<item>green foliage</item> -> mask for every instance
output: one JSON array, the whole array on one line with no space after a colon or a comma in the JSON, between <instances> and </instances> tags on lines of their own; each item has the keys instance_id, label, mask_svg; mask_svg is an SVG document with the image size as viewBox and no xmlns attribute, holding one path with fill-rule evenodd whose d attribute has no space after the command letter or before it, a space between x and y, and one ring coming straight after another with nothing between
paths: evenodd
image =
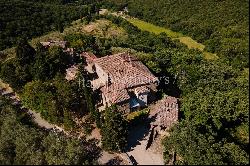
<instances>
[{"instance_id":1,"label":"green foliage","mask_svg":"<svg viewBox=\"0 0 250 166\"><path fill-rule=\"evenodd\" d=\"M183 119L181 124L171 132L171 136L166 138L164 144L166 151L166 158L169 158L168 154L172 154L172 151L177 153L182 159L175 164L186 164L190 165L197 164L205 165L210 164L247 164L249 156L246 149L249 143L243 143L239 140L244 140L246 139L243 134L243 139L236 136L233 131L240 126L248 122L249 116L249 102L248 104L249 97L248 92L249 86L248 81L248 77L242 75L242 71L237 70L219 61L208 62L201 59L197 56L193 56L174 50L170 50L167 55L162 54L162 56L168 56L169 58L167 71L176 75L177 80L176 81L182 92L181 97L181 109L180 109ZM237 153L240 151L237 157L233 156L233 152ZM232 154L230 148L234 149Z\"/></svg>"},{"instance_id":2,"label":"green foliage","mask_svg":"<svg viewBox=\"0 0 250 166\"><path fill-rule=\"evenodd\" d=\"M68 165L72 164L76 165L80 165L93 164L93 159L98 158L98 154L97 156L95 156L99 149L93 144L90 144L83 141L78 141L80 140L70 138L66 139L63 137L59 137L53 134L50 134L44 139L42 143L45 149L47 149L48 150L44 153L46 161L50 165L59 165L63 164ZM87 148L92 149L90 150L86 150ZM53 143L53 146L51 146L51 143Z\"/></svg>"},{"instance_id":3,"label":"green foliage","mask_svg":"<svg viewBox=\"0 0 250 166\"><path fill-rule=\"evenodd\" d=\"M20 42L16 50L17 56L1 64L1 69L0 73L3 80L11 85L15 90L19 90L20 93L25 106L38 112L41 113L42 117L52 123L64 125L65 129L69 130L74 128L75 124L72 117L76 115L80 115L85 114L89 111L85 109L86 102L84 96L89 100L90 91L86 92L80 90L76 82L69 82L65 80L64 75L67 67L70 65L71 61L68 54L63 52L62 48L56 47L51 47L47 49L38 44L36 51L26 42ZM88 106L89 110L95 105L93 104Z\"/></svg>"},{"instance_id":4,"label":"green foliage","mask_svg":"<svg viewBox=\"0 0 250 166\"><path fill-rule=\"evenodd\" d=\"M147 108L144 109L139 111L135 111L131 113L128 114L126 119L131 127L132 127L140 123L146 119L149 113L149 109Z\"/></svg>"},{"instance_id":5,"label":"green foliage","mask_svg":"<svg viewBox=\"0 0 250 166\"><path fill-rule=\"evenodd\" d=\"M30 39L33 37L39 36L53 30L57 30L62 32L64 27L69 25L73 20L79 19L87 15L88 8L85 6L73 4L69 4L70 0L65 1L57 0L53 1L47 0L48 1L22 0L8 0L0 2L1 9L0 12L0 27L1 31L0 36L0 50L10 47L17 44L17 39L20 37L27 37Z\"/></svg>"},{"instance_id":6,"label":"green foliage","mask_svg":"<svg viewBox=\"0 0 250 166\"><path fill-rule=\"evenodd\" d=\"M21 39L18 44L16 48L16 58L19 64L22 65L26 65L31 63L34 59L35 53L35 49L30 46L27 41L28 40L25 40Z\"/></svg>"},{"instance_id":7,"label":"green foliage","mask_svg":"<svg viewBox=\"0 0 250 166\"><path fill-rule=\"evenodd\" d=\"M135 50L144 52L149 53L155 52L158 49L171 47L175 48L177 46L175 42L170 39L165 33L161 33L157 35L146 31L142 31L140 30L135 26L131 23L124 19L123 18L110 15L105 15L107 16L102 16L105 18L120 26L124 29L126 30L128 35L127 40L121 40L117 39L115 46L125 47L134 49Z\"/></svg>"},{"instance_id":8,"label":"green foliage","mask_svg":"<svg viewBox=\"0 0 250 166\"><path fill-rule=\"evenodd\" d=\"M11 106L5 99L0 96L0 163L10 165L48 165L53 164L72 165L70 164L77 165L96 164L96 161L100 153L100 149L96 146L94 142L72 138L66 137L65 135L57 133L57 134L51 131L49 132L35 127L27 123L30 120L27 120L28 116L27 114L23 112L18 108Z\"/></svg>"},{"instance_id":9,"label":"green foliage","mask_svg":"<svg viewBox=\"0 0 250 166\"><path fill-rule=\"evenodd\" d=\"M104 113L104 119L102 122L101 132L102 138L102 144L103 148L109 151L116 151L121 152L119 151L124 151L127 145L128 127L126 120L122 117L121 113L117 112L119 111L116 107L115 105L112 106L107 108Z\"/></svg>"},{"instance_id":10,"label":"green foliage","mask_svg":"<svg viewBox=\"0 0 250 166\"><path fill-rule=\"evenodd\" d=\"M100 113L95 107L94 99L93 98L93 94L92 90L90 86L89 77L86 70L84 69L83 65L80 65L79 68L78 77L77 75L77 80L81 82L82 83L79 88L79 90L83 92L83 96L84 95L86 100L86 104L88 111L89 112L92 119L93 120L95 120L97 127L100 128Z\"/></svg>"},{"instance_id":11,"label":"green foliage","mask_svg":"<svg viewBox=\"0 0 250 166\"><path fill-rule=\"evenodd\" d=\"M147 115L149 113L149 109L145 108L147 109L145 109L138 111L133 112L129 114L128 113L127 120L130 121L136 119L134 118L138 118L138 117Z\"/></svg>"},{"instance_id":12,"label":"green foliage","mask_svg":"<svg viewBox=\"0 0 250 166\"><path fill-rule=\"evenodd\" d=\"M196 40L205 44L207 50L213 53L215 52L220 56L228 58L228 64L241 68L249 66L249 23L248 19L249 7L249 2L244 0L239 1L237 0L217 1L211 0L191 0L187 1L183 0L160 0L156 1L152 0L119 0L121 1L113 0L104 0L106 7L117 10L122 10L126 6L128 7L129 15L135 17L162 27L167 27L174 31L189 35Z\"/></svg>"},{"instance_id":13,"label":"green foliage","mask_svg":"<svg viewBox=\"0 0 250 166\"><path fill-rule=\"evenodd\" d=\"M70 34L65 36L65 40L67 40L72 48L76 48L74 49L78 52L86 51L90 51L97 55L106 56L104 55L110 54L110 47L111 49L110 43L113 42L108 39L95 37L91 35L81 34Z\"/></svg>"},{"instance_id":14,"label":"green foliage","mask_svg":"<svg viewBox=\"0 0 250 166\"><path fill-rule=\"evenodd\" d=\"M86 135L90 135L92 132L94 128L93 123L91 118L87 117L87 119L86 117L83 125L84 131L84 132Z\"/></svg>"},{"instance_id":15,"label":"green foliage","mask_svg":"<svg viewBox=\"0 0 250 166\"><path fill-rule=\"evenodd\" d=\"M21 90L24 85L28 82L32 80L41 80L43 81L51 79L58 73L65 73L66 68L70 62L70 56L63 52L62 48L56 47L52 47L47 50L38 45L37 47L37 51L28 44L27 41L21 41L18 45L16 49L16 57L15 57L4 62L1 65L0 75L3 80L8 83L16 90Z\"/></svg>"},{"instance_id":16,"label":"green foliage","mask_svg":"<svg viewBox=\"0 0 250 166\"><path fill-rule=\"evenodd\" d=\"M111 16L107 16L107 18L121 26L128 32L129 36L127 41L119 41L117 45L121 47L130 47L137 51L149 52L153 56L149 56L140 57L146 64L156 75L160 76L160 83L158 88L164 93L179 97L181 103L180 107L182 124L171 132L171 138L167 137L164 143L165 150L165 159L170 159L173 151L181 158L174 164L248 164L247 160L249 156L247 152L247 148L250 143L245 140L249 140L244 128L242 126L248 122L249 115L248 111L249 107L248 100L249 78L244 71L237 67L230 65L225 58L221 58L215 61L209 61L203 58L201 51L197 50L190 50L180 45L176 42L172 42L168 40L164 41L161 36L142 32L132 25L123 19ZM237 157L232 156L234 152L237 153L241 151ZM230 152L230 148L234 149L233 153ZM143 46L137 47L139 43Z\"/></svg>"},{"instance_id":17,"label":"green foliage","mask_svg":"<svg viewBox=\"0 0 250 166\"><path fill-rule=\"evenodd\" d=\"M224 139L218 139L216 133L213 134L205 133L201 130L204 130L202 126L195 125L189 122L185 121L177 126L173 131L170 136L165 139L163 143L165 148L165 155L167 155L166 159L170 157L168 157L173 151L182 158L175 162L175 164L196 165L209 165L236 164L245 165L249 163L248 159L249 157L248 153L240 148L242 147L235 143L227 142L230 140Z\"/></svg>"},{"instance_id":18,"label":"green foliage","mask_svg":"<svg viewBox=\"0 0 250 166\"><path fill-rule=\"evenodd\" d=\"M54 78L57 73L61 73L64 74L68 65L70 64L71 60L70 61L70 56L64 52L63 52L62 48L54 46L55 47L50 47L48 50L43 48L38 48L41 46L37 46L37 52L36 52L34 61L30 66L29 68L33 78L33 80L44 80L42 81L48 80Z\"/></svg>"},{"instance_id":19,"label":"green foliage","mask_svg":"<svg viewBox=\"0 0 250 166\"><path fill-rule=\"evenodd\" d=\"M19 79L18 78L18 77L15 72L14 72L16 67L15 67L14 63L15 62L10 60L2 64L1 65L0 75L2 80L4 80L4 81L9 83L14 89L17 89L19 87L20 83Z\"/></svg>"},{"instance_id":20,"label":"green foliage","mask_svg":"<svg viewBox=\"0 0 250 166\"><path fill-rule=\"evenodd\" d=\"M24 40L20 40L16 49L16 57L7 61L6 61L1 65L0 74L1 78L5 81L9 83L13 88L17 90L21 90L21 89L27 82L31 81L32 77L31 73L30 72L30 66L33 62L35 54L35 50Z\"/></svg>"},{"instance_id":21,"label":"green foliage","mask_svg":"<svg viewBox=\"0 0 250 166\"><path fill-rule=\"evenodd\" d=\"M34 81L27 83L24 87L21 97L24 105L33 110L41 113L42 117L50 122L58 124L63 124L68 129L72 129L75 123L72 119L73 113L80 113L81 107L85 104L81 102L83 99L77 89L63 78L61 76L57 76L54 80L47 82L38 81Z\"/></svg>"},{"instance_id":22,"label":"green foliage","mask_svg":"<svg viewBox=\"0 0 250 166\"><path fill-rule=\"evenodd\" d=\"M245 35L245 31L239 32L238 28L229 30L213 25L198 25L194 23L196 19L185 27L187 22L183 22L182 14L176 10L180 18L170 23L171 25L177 23L175 28L179 29L177 24L181 22L185 25L182 33L198 33L202 36L192 36L208 43L212 47L206 47L211 51L220 52L226 55L215 61L209 61L203 58L201 51L197 50L190 50L179 43L171 40L164 34L157 35L142 31L124 19L119 17L108 15L103 17L107 18L127 31L128 36L127 40L119 38L110 40L83 35L76 34L66 36L66 40L79 51L92 51L100 55L106 55L110 47L131 48L156 76L160 78L159 92L179 97L180 99L181 122L171 131L170 136L164 140L165 154L165 159L169 160L173 151L177 154L178 159L174 164L248 164L249 155L247 150L249 145L248 127L249 117L248 111L249 107L248 100L249 80L248 73L241 69L246 65L241 62L245 60L246 42L240 38ZM88 110L99 125L102 124L101 130L103 147L110 151L117 151L122 150L126 147L127 127L127 123L115 107L108 108L101 119L99 112L95 110L93 97L90 88L86 87L81 87L77 90L76 86L71 86L58 78L53 81L49 79L55 77L56 72L63 72L63 69L55 67L55 72L48 78L45 77L47 71L52 71L52 69L43 67L55 64L65 64L63 59L59 55L60 51L56 47L55 50L43 51L36 55L34 62L38 64L30 67L36 69L34 73L42 73L37 76L33 76L36 80L26 85L23 93L24 103L40 110L43 116L66 125L71 126L71 121L70 119L72 110L71 103L75 101L80 104L84 104L85 111ZM14 82L18 80L26 78L25 73L27 67L20 68L17 64L17 60L7 61L2 64L1 71L6 79ZM88 79L86 71L80 67L80 80L84 79L85 85ZM138 8L139 15L145 19L144 8ZM60 163L56 158L51 157L47 159L53 164ZM194 15L196 15L196 4L190 7ZM57 151L52 148L48 155L55 151L58 153L62 151L59 147ZM14 74L7 72L14 66L16 71ZM182 6L188 2L182 3L170 3L176 7L176 4ZM224 26L224 17L217 21ZM7 149L13 149L12 144L6 144ZM6 158L16 155L11 151ZM154 18L158 23L160 21L153 15L148 18ZM206 2L199 2L198 8ZM45 69L44 71L36 68L40 66ZM146 12L159 12L154 9ZM214 32L214 27L218 27L217 32ZM220 1L220 3L225 3L230 1ZM191 30L184 29L191 26ZM62 152L63 156L69 157ZM146 1L145 5L149 3L150 1ZM239 29L244 29L244 25ZM177 15L174 11L173 16ZM37 159L41 158L38 154ZM186 13L191 10L185 10ZM6 140L7 143L12 141ZM170 19L174 17L169 16Z\"/></svg>"}]
</instances>

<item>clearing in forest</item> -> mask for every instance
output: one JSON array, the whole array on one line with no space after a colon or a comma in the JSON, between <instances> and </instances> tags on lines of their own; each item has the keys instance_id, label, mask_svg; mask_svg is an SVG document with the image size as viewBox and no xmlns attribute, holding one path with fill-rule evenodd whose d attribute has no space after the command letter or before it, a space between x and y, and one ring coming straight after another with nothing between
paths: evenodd
<instances>
[{"instance_id":1,"label":"clearing in forest","mask_svg":"<svg viewBox=\"0 0 250 166\"><path fill-rule=\"evenodd\" d=\"M126 18L127 20L137 27L142 30L151 32L156 34L165 33L171 38L174 39L178 39L181 43L185 44L188 48L192 49L197 49L203 52L205 58L208 59L215 60L213 59L218 59L218 56L215 54L208 52L204 51L205 45L199 43L191 38L192 37L185 36L181 33L172 31L172 30L158 26L135 18Z\"/></svg>"},{"instance_id":2,"label":"clearing in forest","mask_svg":"<svg viewBox=\"0 0 250 166\"><path fill-rule=\"evenodd\" d=\"M158 26L152 24L135 18L127 18L128 21L142 30L151 32L157 34L159 34L165 32L169 37L174 38L182 37L183 35L183 34L176 32L173 31L166 28L165 28Z\"/></svg>"}]
</instances>

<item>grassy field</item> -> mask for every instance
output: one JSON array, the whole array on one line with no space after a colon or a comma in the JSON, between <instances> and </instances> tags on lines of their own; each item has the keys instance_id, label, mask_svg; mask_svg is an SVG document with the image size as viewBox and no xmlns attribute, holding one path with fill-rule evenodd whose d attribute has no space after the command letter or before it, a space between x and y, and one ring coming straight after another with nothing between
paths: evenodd
<instances>
[{"instance_id":1,"label":"grassy field","mask_svg":"<svg viewBox=\"0 0 250 166\"><path fill-rule=\"evenodd\" d=\"M205 47L203 44L197 42L190 37L180 37L178 38L180 42L186 45L187 45L188 48L193 49L191 48L197 49L201 51L203 51Z\"/></svg>"},{"instance_id":2,"label":"grassy field","mask_svg":"<svg viewBox=\"0 0 250 166\"><path fill-rule=\"evenodd\" d=\"M203 51L203 56L204 54L205 59L211 60L215 60L219 58L217 55L209 52Z\"/></svg>"},{"instance_id":3,"label":"grassy field","mask_svg":"<svg viewBox=\"0 0 250 166\"><path fill-rule=\"evenodd\" d=\"M161 34L159 33L165 32L169 37L173 38L177 38L183 36L181 33L174 32L168 29L158 26L154 25L150 23L145 22L138 19L133 18L133 19L128 18L127 20L142 30L151 32L157 34Z\"/></svg>"},{"instance_id":4,"label":"grassy field","mask_svg":"<svg viewBox=\"0 0 250 166\"><path fill-rule=\"evenodd\" d=\"M127 18L127 20L137 27L142 30L151 32L157 34L164 32L170 37L173 39L178 39L181 43L185 44L188 48L193 49L197 49L203 52L205 58L211 60L219 59L217 58L219 57L215 54L204 51L205 45L199 43L191 38L192 37L184 36L183 34L176 32L175 32L169 29L157 26L147 22L134 18Z\"/></svg>"}]
</instances>

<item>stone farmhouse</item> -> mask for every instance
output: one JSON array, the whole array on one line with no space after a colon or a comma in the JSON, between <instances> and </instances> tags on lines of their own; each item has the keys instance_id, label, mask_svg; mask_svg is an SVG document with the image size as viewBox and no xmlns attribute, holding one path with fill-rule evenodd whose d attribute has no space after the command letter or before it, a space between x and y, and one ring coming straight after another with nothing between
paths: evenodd
<instances>
[{"instance_id":1,"label":"stone farmhouse","mask_svg":"<svg viewBox=\"0 0 250 166\"><path fill-rule=\"evenodd\" d=\"M58 41L51 40L44 42L40 42L43 46L47 48L53 46L58 46L64 49L65 47L66 49L67 42L65 41Z\"/></svg>"},{"instance_id":2,"label":"stone farmhouse","mask_svg":"<svg viewBox=\"0 0 250 166\"><path fill-rule=\"evenodd\" d=\"M68 43L67 41L63 41L51 40L47 40L49 41L39 42L41 43L43 47L47 48L55 46L60 47L62 48L64 52L68 53L69 55L73 55L74 51L74 50L73 48L69 48L67 47Z\"/></svg>"},{"instance_id":3,"label":"stone farmhouse","mask_svg":"<svg viewBox=\"0 0 250 166\"><path fill-rule=\"evenodd\" d=\"M156 141L156 139L165 135L169 135L169 131L174 125L178 123L179 115L178 98L177 98L170 96L164 96L161 100L157 101L156 104L150 106L150 114L148 118L149 118L150 122L150 128L149 133L150 133L147 137L147 141L146 150L150 147L153 141Z\"/></svg>"},{"instance_id":4,"label":"stone farmhouse","mask_svg":"<svg viewBox=\"0 0 250 166\"><path fill-rule=\"evenodd\" d=\"M174 97L170 96L165 96L164 98L160 100L154 105L153 106L151 114L149 117L154 119L155 120L151 123L152 127L156 127L156 128L159 133L162 129L166 130L165 129L169 130L172 126L178 122L178 115L179 111L178 104L178 99Z\"/></svg>"},{"instance_id":5,"label":"stone farmhouse","mask_svg":"<svg viewBox=\"0 0 250 166\"><path fill-rule=\"evenodd\" d=\"M104 107L109 106L113 104L120 106L125 110L129 110L131 108L143 107L148 105L148 103L154 100L154 95L157 90L157 86L158 80L149 70L145 65L134 56L127 53L121 53L98 58L92 54L85 52L81 54L86 60L87 64L85 68L87 69L89 73L96 73L97 77L91 82L93 90L99 90L101 94L101 102Z\"/></svg>"}]
</instances>

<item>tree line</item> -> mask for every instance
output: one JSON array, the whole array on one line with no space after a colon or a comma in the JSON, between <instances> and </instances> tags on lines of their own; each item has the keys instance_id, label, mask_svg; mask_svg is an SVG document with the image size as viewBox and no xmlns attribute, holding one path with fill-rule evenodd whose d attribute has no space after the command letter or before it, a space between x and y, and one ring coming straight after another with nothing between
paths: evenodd
<instances>
[{"instance_id":1,"label":"tree line","mask_svg":"<svg viewBox=\"0 0 250 166\"><path fill-rule=\"evenodd\" d=\"M152 0L103 0L104 7L114 10L122 10L126 7L128 7L129 15L139 18L143 20L163 27L167 27L173 30L190 36L205 45L205 49L213 53L216 53L220 56L227 58L227 63L236 67L242 68L245 67L249 67L249 23L248 19L249 7L249 1L243 0L228 0L224 1L204 0L188 0L190 1L182 0L160 0L156 1Z\"/></svg>"},{"instance_id":2,"label":"tree line","mask_svg":"<svg viewBox=\"0 0 250 166\"><path fill-rule=\"evenodd\" d=\"M3 81L9 84L15 91L19 93L23 103L26 107L31 109L40 113L43 118L54 124L63 125L67 129L71 129L75 126L75 122L73 120L74 115L80 115L87 114L89 110L85 107L86 101L83 92L79 88L77 82L69 82L65 79L66 69L70 66L72 61L70 56L64 52L60 47L56 47L44 48L39 42L36 48L31 47L26 40L21 40L16 49L16 55L14 58L1 62L0 72L0 76Z\"/></svg>"},{"instance_id":3,"label":"tree line","mask_svg":"<svg viewBox=\"0 0 250 166\"><path fill-rule=\"evenodd\" d=\"M161 82L158 88L158 93L163 93L180 98L180 113L181 117L180 122L171 132L171 136L166 138L163 143L165 149L164 156L166 163L173 155L178 156L174 164L248 164L249 154L247 150L249 145L248 129L249 107L248 100L249 78L246 71L240 68L229 65L224 58L213 61L204 59L203 54L199 50L189 49L185 46L177 41L173 41L164 33L157 35L144 31L143 32L123 18L110 15L100 16L111 21L126 30L128 37L127 39L102 39L112 47L130 48L138 52L144 52L140 58L156 76L166 76L170 78L169 85ZM123 137L111 131L117 131L113 127L120 124L115 125L111 122L104 126L109 127L101 131L104 136L104 146L108 149L118 150L116 144L120 144L115 140L119 137L126 138L126 128L123 128L124 133ZM116 114L116 107L112 107L105 111L105 116L109 115L108 111L113 110L113 114ZM126 147L126 142L121 144Z\"/></svg>"}]
</instances>

